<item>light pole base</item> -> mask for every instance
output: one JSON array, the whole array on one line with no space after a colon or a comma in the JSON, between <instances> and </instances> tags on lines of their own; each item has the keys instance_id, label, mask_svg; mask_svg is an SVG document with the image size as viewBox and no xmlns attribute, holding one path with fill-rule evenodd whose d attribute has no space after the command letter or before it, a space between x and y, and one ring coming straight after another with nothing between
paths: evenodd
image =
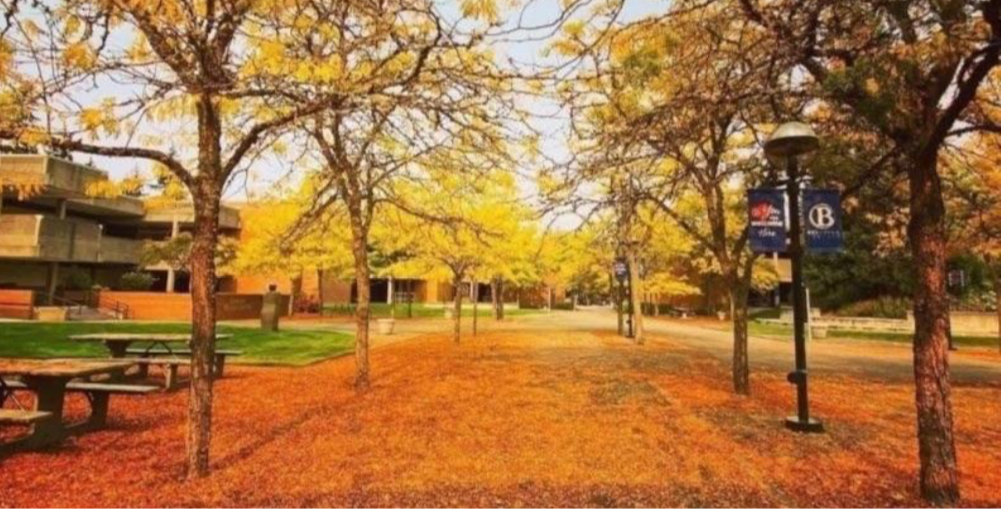
<instances>
[{"instance_id":1,"label":"light pole base","mask_svg":"<svg viewBox=\"0 0 1001 509\"><path fill-rule=\"evenodd\" d=\"M811 418L806 422L801 421L798 416L791 416L786 418L785 422L785 426L792 431L803 433L824 433L824 427L821 421Z\"/></svg>"}]
</instances>

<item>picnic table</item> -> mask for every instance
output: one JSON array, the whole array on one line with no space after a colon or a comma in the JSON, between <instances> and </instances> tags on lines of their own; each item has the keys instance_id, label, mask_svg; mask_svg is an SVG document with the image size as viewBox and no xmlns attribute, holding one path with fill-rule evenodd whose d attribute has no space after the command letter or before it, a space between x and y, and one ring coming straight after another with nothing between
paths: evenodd
<instances>
[{"instance_id":1,"label":"picnic table","mask_svg":"<svg viewBox=\"0 0 1001 509\"><path fill-rule=\"evenodd\" d=\"M123 358L129 355L139 356L136 360L139 369L138 376L144 379L148 374L149 366L154 365L164 368L164 388L168 390L175 388L178 377L178 369L180 365L190 366L190 351L191 334L185 333L110 333L75 334L68 338L75 341L101 341L111 354L111 358ZM243 352L232 350L216 350L211 366L213 375L220 379L223 375L226 357L239 355ZM216 334L216 341L232 339L232 334ZM148 343L146 347L132 348L134 343Z\"/></svg>"},{"instance_id":2,"label":"picnic table","mask_svg":"<svg viewBox=\"0 0 1001 509\"><path fill-rule=\"evenodd\" d=\"M102 342L114 358L122 358L126 356L130 346L134 343L151 343L145 350L151 352L159 349L170 354L175 352L171 345L177 346L178 344L189 345L192 338L191 334L183 333L94 333L90 334L73 335L68 338L75 341L97 341ZM216 341L231 339L232 334L216 334Z\"/></svg>"},{"instance_id":3,"label":"picnic table","mask_svg":"<svg viewBox=\"0 0 1001 509\"><path fill-rule=\"evenodd\" d=\"M69 359L0 359L0 406L14 389L27 389L35 394L35 404L32 412L21 411L17 413L26 415L32 425L32 432L23 442L30 446L40 446L59 441L65 437L71 429L81 425L99 426L105 423L110 392L101 390L107 386L99 384L77 383L75 387L71 386L71 381L103 374L113 374L121 372L131 367L130 363L120 361ZM68 386L70 390L86 392L91 404L91 415L87 422L70 426L63 422L63 405ZM16 411L6 411L14 416Z\"/></svg>"}]
</instances>

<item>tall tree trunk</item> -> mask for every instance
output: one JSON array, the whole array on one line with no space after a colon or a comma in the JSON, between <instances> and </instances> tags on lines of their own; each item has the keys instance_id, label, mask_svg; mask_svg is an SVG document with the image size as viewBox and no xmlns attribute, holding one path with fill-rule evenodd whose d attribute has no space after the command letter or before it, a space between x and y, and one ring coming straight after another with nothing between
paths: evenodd
<instances>
[{"instance_id":1,"label":"tall tree trunk","mask_svg":"<svg viewBox=\"0 0 1001 509\"><path fill-rule=\"evenodd\" d=\"M493 303L493 313L496 320L504 320L504 315L503 278L499 277L494 277L491 283L491 287Z\"/></svg>"},{"instance_id":2,"label":"tall tree trunk","mask_svg":"<svg viewBox=\"0 0 1001 509\"><path fill-rule=\"evenodd\" d=\"M462 277L459 273L454 277L453 286L453 341L458 344L460 342L461 324L462 291L461 293Z\"/></svg>"},{"instance_id":3,"label":"tall tree trunk","mask_svg":"<svg viewBox=\"0 0 1001 509\"><path fill-rule=\"evenodd\" d=\"M186 439L187 445L187 472L189 478L202 477L208 474L211 433L213 390L212 367L214 358L216 321L216 282L215 249L218 239L219 196L211 191L199 191L199 196L195 198L195 228L190 258L191 272L192 331L191 350L191 382L189 388L188 414Z\"/></svg>"},{"instance_id":4,"label":"tall tree trunk","mask_svg":"<svg viewBox=\"0 0 1001 509\"><path fill-rule=\"evenodd\" d=\"M198 173L190 190L192 195L195 218L190 260L191 279L190 286L192 306L191 370L186 437L187 455L187 475L190 479L208 475L211 435L213 388L212 367L214 359L216 322L216 278L215 253L218 242L218 227L222 186L221 165L221 122L217 107L212 97L206 94L199 97L197 105L198 123Z\"/></svg>"},{"instance_id":5,"label":"tall tree trunk","mask_svg":"<svg viewBox=\"0 0 1001 509\"><path fill-rule=\"evenodd\" d=\"M610 274L610 278L612 287L610 293L613 297L617 316L617 331L619 336L624 336L624 313L622 301L623 297L622 293L622 283L618 281L616 277Z\"/></svg>"},{"instance_id":6,"label":"tall tree trunk","mask_svg":"<svg viewBox=\"0 0 1001 509\"><path fill-rule=\"evenodd\" d=\"M642 306L642 281L639 272L639 266L635 251L635 248L630 248L627 254L630 276L630 305L633 322L633 334L635 343L639 345L643 345L645 341L644 332Z\"/></svg>"},{"instance_id":7,"label":"tall tree trunk","mask_svg":"<svg viewBox=\"0 0 1001 509\"><path fill-rule=\"evenodd\" d=\"M999 352L1001 352L1001 267L996 267L995 270L994 287L996 299L996 310L998 326Z\"/></svg>"},{"instance_id":8,"label":"tall tree trunk","mask_svg":"<svg viewBox=\"0 0 1001 509\"><path fill-rule=\"evenodd\" d=\"M302 296L303 279L304 277L303 271L300 269L299 273L291 279L291 287L289 303L289 316L292 316L296 312Z\"/></svg>"},{"instance_id":9,"label":"tall tree trunk","mask_svg":"<svg viewBox=\"0 0 1001 509\"><path fill-rule=\"evenodd\" d=\"M748 340L748 313L747 308L750 273L745 277L741 277L737 274L732 274L726 279L731 282L729 292L730 312L733 328L733 353L732 370L734 389L735 393L741 395L750 395Z\"/></svg>"},{"instance_id":10,"label":"tall tree trunk","mask_svg":"<svg viewBox=\"0 0 1001 509\"><path fill-rule=\"evenodd\" d=\"M919 449L921 466L920 481L922 496L934 504L954 505L959 501L960 493L954 440L948 351L949 308L946 290L946 252L945 213L940 178L937 172L937 153L933 151L915 158L910 169L910 209L909 234L916 271L914 298L915 333L913 348Z\"/></svg>"},{"instance_id":11,"label":"tall tree trunk","mask_svg":"<svg viewBox=\"0 0 1001 509\"><path fill-rule=\"evenodd\" d=\"M323 314L323 306L325 302L324 283L324 272L322 268L316 268L317 289L319 304L320 312L321 318Z\"/></svg>"},{"instance_id":12,"label":"tall tree trunk","mask_svg":"<svg viewBox=\"0 0 1001 509\"><path fill-rule=\"evenodd\" d=\"M473 277L471 283L471 296L473 309L472 326L472 333L474 337L478 334L478 310L479 290L477 278Z\"/></svg>"},{"instance_id":13,"label":"tall tree trunk","mask_svg":"<svg viewBox=\"0 0 1001 509\"><path fill-rule=\"evenodd\" d=\"M355 387L363 390L368 388L370 381L369 349L370 345L370 313L371 277L368 259L368 236L360 217L360 205L358 211L359 216L350 218L352 233L352 252L354 260L355 272L356 300L355 318L356 324L356 344L355 348L356 368ZM350 210L353 206L349 205L349 215L354 215Z\"/></svg>"}]
</instances>

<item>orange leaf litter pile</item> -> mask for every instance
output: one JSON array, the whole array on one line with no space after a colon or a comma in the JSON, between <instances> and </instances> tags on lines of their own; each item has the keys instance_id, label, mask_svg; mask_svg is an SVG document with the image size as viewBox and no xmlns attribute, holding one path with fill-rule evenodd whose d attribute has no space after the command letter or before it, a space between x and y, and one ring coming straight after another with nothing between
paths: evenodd
<instances>
[{"instance_id":1,"label":"orange leaf litter pile","mask_svg":"<svg viewBox=\"0 0 1001 509\"><path fill-rule=\"evenodd\" d=\"M792 390L778 371L754 373L752 398L732 396L727 366L704 353L658 338L639 348L611 334L548 332L491 332L455 345L440 334L383 347L373 352L373 388L361 396L352 390L353 358L343 358L300 369L235 367L217 386L212 476L201 481L183 482L185 392L113 400L108 429L79 437L49 451L17 454L0 462L0 506L292 505L457 506L649 506L901 506L922 505L917 495L917 460L912 385L848 377L816 376L811 387L814 412L825 420L829 433L808 437L783 429L780 419L793 409ZM1001 505L1001 386L956 386L954 394L964 505Z\"/></svg>"}]
</instances>

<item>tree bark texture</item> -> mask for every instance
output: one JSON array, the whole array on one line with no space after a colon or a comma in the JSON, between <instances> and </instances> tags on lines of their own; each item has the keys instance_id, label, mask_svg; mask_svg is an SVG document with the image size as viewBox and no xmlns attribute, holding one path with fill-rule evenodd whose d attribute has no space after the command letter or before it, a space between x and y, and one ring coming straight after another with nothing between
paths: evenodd
<instances>
[{"instance_id":1,"label":"tree bark texture","mask_svg":"<svg viewBox=\"0 0 1001 509\"><path fill-rule=\"evenodd\" d=\"M453 285L453 339L456 344L460 343L461 325L462 291L462 276L458 274L454 276Z\"/></svg>"},{"instance_id":2,"label":"tree bark texture","mask_svg":"<svg viewBox=\"0 0 1001 509\"><path fill-rule=\"evenodd\" d=\"M368 233L361 219L361 204L349 198L348 206L352 233L352 251L355 268L356 300L355 316L356 328L356 342L355 349L356 371L355 385L357 389L363 390L368 388L370 383L370 365L369 360L370 338L370 312L371 278L368 257Z\"/></svg>"},{"instance_id":3,"label":"tree bark texture","mask_svg":"<svg viewBox=\"0 0 1001 509\"><path fill-rule=\"evenodd\" d=\"M734 273L729 279L731 283L729 292L730 308L730 314L733 326L733 351L732 370L734 389L735 393L741 395L750 395L748 340L748 311L747 307L750 279L749 270L746 277L740 277Z\"/></svg>"},{"instance_id":4,"label":"tree bark texture","mask_svg":"<svg viewBox=\"0 0 1001 509\"><path fill-rule=\"evenodd\" d=\"M642 306L642 280L639 273L639 266L634 247L627 254L630 276L630 310L632 314L634 342L639 345L643 345L645 341L644 332Z\"/></svg>"},{"instance_id":5,"label":"tree bark texture","mask_svg":"<svg viewBox=\"0 0 1001 509\"><path fill-rule=\"evenodd\" d=\"M913 346L919 450L921 467L920 482L922 496L934 504L953 505L959 501L960 493L954 440L948 350L949 305L946 290L946 256L945 213L940 177L937 172L937 151L914 159L909 170L911 216L908 227L916 273L914 296L915 333Z\"/></svg>"},{"instance_id":6,"label":"tree bark texture","mask_svg":"<svg viewBox=\"0 0 1001 509\"><path fill-rule=\"evenodd\" d=\"M999 353L1001 350L1001 268L995 268L996 274L994 280L994 288L996 299L996 310L998 325Z\"/></svg>"},{"instance_id":7,"label":"tree bark texture","mask_svg":"<svg viewBox=\"0 0 1001 509\"><path fill-rule=\"evenodd\" d=\"M186 437L187 461L187 474L189 478L203 477L208 474L211 436L213 389L212 368L214 358L216 323L216 281L215 250L218 240L218 226L222 185L218 180L221 173L221 124L218 109L211 96L203 94L197 103L199 143L199 173L191 190L194 204L195 224L190 258L192 314L191 366Z\"/></svg>"},{"instance_id":8,"label":"tree bark texture","mask_svg":"<svg viewBox=\"0 0 1001 509\"><path fill-rule=\"evenodd\" d=\"M474 277L471 282L471 295L473 311L472 324L472 333L474 337L478 334L478 308L479 292L478 281Z\"/></svg>"}]
</instances>

